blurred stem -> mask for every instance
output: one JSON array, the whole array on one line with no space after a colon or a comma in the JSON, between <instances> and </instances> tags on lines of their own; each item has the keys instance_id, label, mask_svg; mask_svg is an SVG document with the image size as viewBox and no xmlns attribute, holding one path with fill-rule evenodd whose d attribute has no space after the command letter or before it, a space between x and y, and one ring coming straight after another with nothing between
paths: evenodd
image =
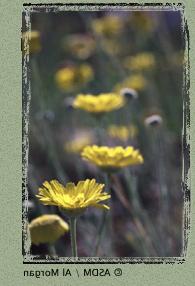
<instances>
[{"instance_id":1,"label":"blurred stem","mask_svg":"<svg viewBox=\"0 0 195 286\"><path fill-rule=\"evenodd\" d=\"M49 248L50 255L53 257L57 255L55 247L53 244L49 244L48 248Z\"/></svg>"},{"instance_id":2,"label":"blurred stem","mask_svg":"<svg viewBox=\"0 0 195 286\"><path fill-rule=\"evenodd\" d=\"M97 238L95 243L94 254L93 256L97 256L101 241L105 230L105 226L112 222L111 221L109 218L111 218L108 212L108 211L105 210L103 213L103 214L99 228ZM104 173L104 177L106 188L107 193L111 194L110 178L110 174L106 173Z\"/></svg>"},{"instance_id":3,"label":"blurred stem","mask_svg":"<svg viewBox=\"0 0 195 286\"><path fill-rule=\"evenodd\" d=\"M162 254L163 256L167 256L169 251L169 246L167 241L166 232L166 227L168 224L168 215L169 207L168 192L166 183L165 178L165 173L164 156L162 140L162 137L159 129L155 129L153 130L152 131L153 144L154 152L154 158L158 157L159 158L156 162L156 169L157 177L159 184L160 205L159 208L159 224L160 234L162 249Z\"/></svg>"},{"instance_id":4,"label":"blurred stem","mask_svg":"<svg viewBox=\"0 0 195 286\"><path fill-rule=\"evenodd\" d=\"M98 116L94 117L95 119L95 121L97 125L95 129L96 130L97 140L97 144L100 145L101 145L101 144L103 141L104 134L103 129L103 119L101 115L100 116L96 117Z\"/></svg>"},{"instance_id":5,"label":"blurred stem","mask_svg":"<svg viewBox=\"0 0 195 286\"><path fill-rule=\"evenodd\" d=\"M76 234L76 224L77 220L76 217L70 217L70 228L71 240L72 256L73 257L78 257L77 250Z\"/></svg>"},{"instance_id":6,"label":"blurred stem","mask_svg":"<svg viewBox=\"0 0 195 286\"><path fill-rule=\"evenodd\" d=\"M53 139L53 135L49 126L45 120L43 120L42 125L44 137L46 140L46 146L48 149L49 156L57 174L57 175L62 182L62 183L66 183L68 180L63 170L58 157ZM45 108L45 104L44 101L41 96L44 96L45 94L38 66L36 58L32 58L31 61L32 69L32 73L37 84L36 86L36 90L35 94L38 95L38 92L43 94L40 96L36 96L36 99L39 104L41 111L43 112Z\"/></svg>"},{"instance_id":7,"label":"blurred stem","mask_svg":"<svg viewBox=\"0 0 195 286\"><path fill-rule=\"evenodd\" d=\"M135 218L140 218L144 221L146 229L150 231L149 232L152 236L153 239L151 241L151 238L148 234L147 237L147 243L151 253L153 254L157 254L158 251L159 253L158 244L158 239L156 231L151 221L148 216L147 212L142 207L140 203L139 196L138 194L136 185L137 185L135 176L132 175L128 169L125 169L124 172L125 178L128 184L128 189L130 193L130 198L132 201L133 210L132 211L134 215ZM145 252L147 252L145 248L144 246ZM145 227L144 230L146 234L147 234L145 230Z\"/></svg>"}]
</instances>

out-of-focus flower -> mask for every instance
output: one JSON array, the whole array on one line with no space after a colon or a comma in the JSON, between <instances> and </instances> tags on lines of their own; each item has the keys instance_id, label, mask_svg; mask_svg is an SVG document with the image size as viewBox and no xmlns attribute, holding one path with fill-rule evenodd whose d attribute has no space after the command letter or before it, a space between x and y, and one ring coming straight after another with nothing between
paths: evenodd
<instances>
[{"instance_id":1,"label":"out-of-focus flower","mask_svg":"<svg viewBox=\"0 0 195 286\"><path fill-rule=\"evenodd\" d=\"M136 32L141 31L139 32L149 33L154 31L157 26L157 22L156 20L151 13L146 12L142 11L135 11L131 13L129 18L128 20L128 24L136 30Z\"/></svg>"},{"instance_id":2,"label":"out-of-focus flower","mask_svg":"<svg viewBox=\"0 0 195 286\"><path fill-rule=\"evenodd\" d=\"M32 220L30 224L29 223L29 227L31 238L31 242L36 245L38 245L41 243L53 243L58 239L65 233L69 231L69 227L67 223L57 215L52 215L48 214L46 215L42 215Z\"/></svg>"},{"instance_id":3,"label":"out-of-focus flower","mask_svg":"<svg viewBox=\"0 0 195 286\"><path fill-rule=\"evenodd\" d=\"M169 59L167 59L167 61L163 59L163 60L162 64L163 68L168 69L182 66L183 65L186 63L187 58L185 58L184 50L183 52L181 49L181 51L173 53Z\"/></svg>"},{"instance_id":4,"label":"out-of-focus flower","mask_svg":"<svg viewBox=\"0 0 195 286\"><path fill-rule=\"evenodd\" d=\"M55 76L55 79L57 84L59 88L65 91L72 91L84 85L92 80L94 75L93 70L90 65L86 64L82 64L79 66L75 66L73 65L67 66L58 70Z\"/></svg>"},{"instance_id":5,"label":"out-of-focus flower","mask_svg":"<svg viewBox=\"0 0 195 286\"><path fill-rule=\"evenodd\" d=\"M78 71L78 75L79 81L82 83L80 84L86 83L92 80L94 76L94 74L93 70L90 65L86 64L82 64L82 66L81 64Z\"/></svg>"},{"instance_id":6,"label":"out-of-focus flower","mask_svg":"<svg viewBox=\"0 0 195 286\"><path fill-rule=\"evenodd\" d=\"M85 133L78 136L77 136L72 140L68 142L65 143L64 148L66 152L74 153L79 154L81 153L85 146L92 144L93 140L92 136L90 134L86 133Z\"/></svg>"},{"instance_id":7,"label":"out-of-focus flower","mask_svg":"<svg viewBox=\"0 0 195 286\"><path fill-rule=\"evenodd\" d=\"M30 53L32 54L40 52L41 48L40 37L40 32L38 31L32 30L34 31L29 31L22 33L22 48L23 54L27 54Z\"/></svg>"},{"instance_id":8,"label":"out-of-focus flower","mask_svg":"<svg viewBox=\"0 0 195 286\"><path fill-rule=\"evenodd\" d=\"M102 48L108 53L114 55L119 55L123 48L121 45L120 41L116 38L103 38L101 42L102 44Z\"/></svg>"},{"instance_id":9,"label":"out-of-focus flower","mask_svg":"<svg viewBox=\"0 0 195 286\"><path fill-rule=\"evenodd\" d=\"M161 125L163 121L161 116L158 114L153 114L145 118L144 122L145 126L156 126Z\"/></svg>"},{"instance_id":10,"label":"out-of-focus flower","mask_svg":"<svg viewBox=\"0 0 195 286\"><path fill-rule=\"evenodd\" d=\"M108 133L110 137L114 138L119 139L122 141L126 141L130 138L135 138L138 132L138 129L133 125L128 126L124 125L111 125L108 129Z\"/></svg>"},{"instance_id":11,"label":"out-of-focus flower","mask_svg":"<svg viewBox=\"0 0 195 286\"><path fill-rule=\"evenodd\" d=\"M43 184L43 187L39 188L39 193L37 196L43 204L48 205L53 205L57 206L63 210L67 215L72 216L76 216L83 213L87 207L93 207L105 209L109 209L108 205L102 204L98 204L101 202L110 198L110 195L102 191L105 184L98 184L95 179L87 179L84 181L79 181L76 186L74 183L67 183L65 187L56 180L53 180L49 182L45 181Z\"/></svg>"},{"instance_id":12,"label":"out-of-focus flower","mask_svg":"<svg viewBox=\"0 0 195 286\"><path fill-rule=\"evenodd\" d=\"M143 90L145 87L147 83L146 79L140 74L133 74L125 79L121 82L116 85L114 89L117 92L124 88L129 88L133 89L137 91Z\"/></svg>"},{"instance_id":13,"label":"out-of-focus flower","mask_svg":"<svg viewBox=\"0 0 195 286\"><path fill-rule=\"evenodd\" d=\"M148 70L154 68L155 64L155 58L153 54L148 52L143 52L145 53L140 53L133 56L127 57L124 62L124 66L128 69L137 71Z\"/></svg>"},{"instance_id":14,"label":"out-of-focus flower","mask_svg":"<svg viewBox=\"0 0 195 286\"><path fill-rule=\"evenodd\" d=\"M123 28L123 22L121 18L117 16L113 15L108 15L103 17L95 19L92 22L92 27L95 32L100 35L108 37L116 36L116 35L120 34Z\"/></svg>"},{"instance_id":15,"label":"out-of-focus flower","mask_svg":"<svg viewBox=\"0 0 195 286\"><path fill-rule=\"evenodd\" d=\"M114 147L103 146L91 145L93 146L89 146L85 147L81 155L83 159L84 159L94 164L99 167L105 171L109 172L116 171L120 168L125 167L129 165L135 165L142 164L144 160L142 156L139 151L135 149L131 146L124 148L120 146Z\"/></svg>"},{"instance_id":16,"label":"out-of-focus flower","mask_svg":"<svg viewBox=\"0 0 195 286\"><path fill-rule=\"evenodd\" d=\"M68 36L65 41L65 49L69 51L73 56L78 58L81 59L86 59L90 57L94 51L96 46L95 41L92 36L83 34L74 34Z\"/></svg>"},{"instance_id":17,"label":"out-of-focus flower","mask_svg":"<svg viewBox=\"0 0 195 286\"><path fill-rule=\"evenodd\" d=\"M106 94L94 95L89 94L83 95L85 94L79 94L75 99L73 103L74 108L78 109L82 109L88 112L94 113L96 114L100 114L111 111L116 110L124 106L125 102L125 98L122 96L118 94L112 93L104 93Z\"/></svg>"}]
</instances>

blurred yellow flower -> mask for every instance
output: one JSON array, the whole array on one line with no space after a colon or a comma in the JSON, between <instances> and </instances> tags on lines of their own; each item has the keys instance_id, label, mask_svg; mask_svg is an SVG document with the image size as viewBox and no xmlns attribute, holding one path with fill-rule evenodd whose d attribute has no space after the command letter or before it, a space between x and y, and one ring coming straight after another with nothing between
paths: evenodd
<instances>
[{"instance_id":1,"label":"blurred yellow flower","mask_svg":"<svg viewBox=\"0 0 195 286\"><path fill-rule=\"evenodd\" d=\"M95 19L92 22L92 28L96 33L100 35L109 37L117 35L122 31L123 26L123 22L121 18L117 16L113 15L108 15L103 17Z\"/></svg>"},{"instance_id":2,"label":"blurred yellow flower","mask_svg":"<svg viewBox=\"0 0 195 286\"><path fill-rule=\"evenodd\" d=\"M110 125L108 129L108 133L110 137L119 139L123 141L127 141L129 137L130 138L135 138L136 134L137 136L138 129L133 125L128 126L124 125Z\"/></svg>"},{"instance_id":3,"label":"blurred yellow flower","mask_svg":"<svg viewBox=\"0 0 195 286\"><path fill-rule=\"evenodd\" d=\"M87 59L94 51L96 46L95 44L95 40L91 36L83 34L72 34L74 35L70 35L66 38L65 45L65 49L69 51L73 56L78 58L81 59Z\"/></svg>"},{"instance_id":4,"label":"blurred yellow flower","mask_svg":"<svg viewBox=\"0 0 195 286\"><path fill-rule=\"evenodd\" d=\"M155 18L154 17L153 18L151 13L143 11L134 11L134 12L130 14L129 23L136 31L137 32L144 32L148 33L153 32L157 25L157 22Z\"/></svg>"},{"instance_id":5,"label":"blurred yellow flower","mask_svg":"<svg viewBox=\"0 0 195 286\"><path fill-rule=\"evenodd\" d=\"M119 55L120 53L123 49L123 47L121 45L120 41L116 37L114 38L103 38L101 42L102 44L102 48L108 53L114 55Z\"/></svg>"},{"instance_id":6,"label":"blurred yellow flower","mask_svg":"<svg viewBox=\"0 0 195 286\"><path fill-rule=\"evenodd\" d=\"M78 79L78 82L82 83L80 84L86 83L92 80L94 76L94 73L92 67L87 64L84 64L80 65L80 66L78 70L78 76L77 74Z\"/></svg>"},{"instance_id":7,"label":"blurred yellow flower","mask_svg":"<svg viewBox=\"0 0 195 286\"><path fill-rule=\"evenodd\" d=\"M22 50L24 54L33 53L31 54L40 52L41 48L40 37L40 33L39 31L31 30L33 31L29 31L22 33Z\"/></svg>"},{"instance_id":8,"label":"blurred yellow flower","mask_svg":"<svg viewBox=\"0 0 195 286\"><path fill-rule=\"evenodd\" d=\"M60 89L67 91L72 91L81 86L84 85L93 79L94 74L92 69L90 65L86 64L81 64L80 66L76 66L72 65L62 68L56 72L55 79L57 84Z\"/></svg>"},{"instance_id":9,"label":"blurred yellow flower","mask_svg":"<svg viewBox=\"0 0 195 286\"><path fill-rule=\"evenodd\" d=\"M125 98L121 95L113 93L104 93L106 94L94 95L89 94L83 95L85 94L79 94L75 99L73 103L73 107L77 109L82 109L88 112L99 114L112 111L120 108L124 106L125 102Z\"/></svg>"},{"instance_id":10,"label":"blurred yellow flower","mask_svg":"<svg viewBox=\"0 0 195 286\"><path fill-rule=\"evenodd\" d=\"M155 65L155 58L153 54L148 52L143 52L145 53L140 53L136 55L132 56L126 58L124 62L124 66L129 69L132 70L140 71L148 69L152 69Z\"/></svg>"},{"instance_id":11,"label":"blurred yellow flower","mask_svg":"<svg viewBox=\"0 0 195 286\"><path fill-rule=\"evenodd\" d=\"M99 202L109 199L110 195L102 191L104 184L96 183L95 179L88 179L84 181L79 181L77 185L73 183L67 183L65 187L56 180L53 180L49 182L45 181L43 184L43 187L39 188L39 193L37 196L43 204L48 205L53 205L57 206L63 210L66 214L72 216L81 214L88 207L93 207L105 209L110 209L107 205L103 204L99 204Z\"/></svg>"},{"instance_id":12,"label":"blurred yellow flower","mask_svg":"<svg viewBox=\"0 0 195 286\"><path fill-rule=\"evenodd\" d=\"M135 149L131 146L124 148L120 146L114 147L101 146L91 145L93 146L89 146L85 147L81 155L83 159L84 159L92 163L106 171L110 172L112 171L116 171L120 168L125 167L129 165L135 165L142 164L144 160L142 156L139 151Z\"/></svg>"},{"instance_id":13,"label":"blurred yellow flower","mask_svg":"<svg viewBox=\"0 0 195 286\"><path fill-rule=\"evenodd\" d=\"M72 140L66 143L65 143L64 147L65 151L72 153L80 154L84 148L85 147L90 144L92 143L92 137L87 134L86 133L84 137L84 135L79 137L75 138Z\"/></svg>"},{"instance_id":14,"label":"blurred yellow flower","mask_svg":"<svg viewBox=\"0 0 195 286\"><path fill-rule=\"evenodd\" d=\"M65 233L69 231L69 227L67 223L57 215L52 215L48 214L46 215L42 215L32 220L30 224L29 223L29 227L31 238L31 242L34 244L38 245L41 243L53 243L58 239Z\"/></svg>"},{"instance_id":15,"label":"blurred yellow flower","mask_svg":"<svg viewBox=\"0 0 195 286\"><path fill-rule=\"evenodd\" d=\"M128 77L121 82L116 85L114 89L114 91L118 92L122 89L125 88L129 88L133 89L137 91L143 90L145 87L147 83L146 79L141 74L137 73L138 74L134 74Z\"/></svg>"}]
</instances>

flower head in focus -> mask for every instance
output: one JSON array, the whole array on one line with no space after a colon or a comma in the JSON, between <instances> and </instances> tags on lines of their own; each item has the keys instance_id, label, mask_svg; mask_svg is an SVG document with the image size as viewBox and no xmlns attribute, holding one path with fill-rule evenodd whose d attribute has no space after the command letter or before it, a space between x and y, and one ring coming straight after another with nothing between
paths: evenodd
<instances>
[{"instance_id":1,"label":"flower head in focus","mask_svg":"<svg viewBox=\"0 0 195 286\"><path fill-rule=\"evenodd\" d=\"M148 70L153 68L155 65L155 58L153 54L148 52L142 52L144 53L140 53L133 56L127 57L124 62L124 66L128 69L138 71Z\"/></svg>"},{"instance_id":2,"label":"flower head in focus","mask_svg":"<svg viewBox=\"0 0 195 286\"><path fill-rule=\"evenodd\" d=\"M29 31L22 33L22 48L23 54L28 54L28 53L32 54L40 52L41 48L40 37L40 32L35 30L31 30L33 31Z\"/></svg>"},{"instance_id":3,"label":"flower head in focus","mask_svg":"<svg viewBox=\"0 0 195 286\"><path fill-rule=\"evenodd\" d=\"M30 224L29 225L30 234L31 238L31 242L36 245L38 245L41 243L53 243L58 239L65 233L69 231L69 227L67 223L57 215L52 215L48 214L46 215L42 215L32 220Z\"/></svg>"},{"instance_id":4,"label":"flower head in focus","mask_svg":"<svg viewBox=\"0 0 195 286\"><path fill-rule=\"evenodd\" d=\"M125 142L126 141L130 138L135 138L135 135L136 137L138 131L136 127L137 126L131 125L130 126L124 125L111 125L110 127L109 125L108 132L109 136L113 138L120 139L120 140Z\"/></svg>"},{"instance_id":5,"label":"flower head in focus","mask_svg":"<svg viewBox=\"0 0 195 286\"><path fill-rule=\"evenodd\" d=\"M80 66L70 65L67 66L58 70L55 76L55 79L58 86L61 90L68 91L72 91L79 87L80 87L86 84L92 80L94 75L93 71L90 65L86 64L81 64Z\"/></svg>"},{"instance_id":6,"label":"flower head in focus","mask_svg":"<svg viewBox=\"0 0 195 286\"><path fill-rule=\"evenodd\" d=\"M93 30L98 34L103 36L110 37L118 35L122 30L123 26L123 22L121 18L117 16L113 15L106 15L106 16L99 18L93 20L92 25Z\"/></svg>"},{"instance_id":7,"label":"flower head in focus","mask_svg":"<svg viewBox=\"0 0 195 286\"><path fill-rule=\"evenodd\" d=\"M83 159L84 159L94 164L104 170L108 172L116 171L120 168L125 167L131 165L135 165L142 164L144 160L142 156L139 151L135 149L131 146L124 148L120 146L114 147L101 146L91 145L93 146L89 146L85 147L81 155Z\"/></svg>"},{"instance_id":8,"label":"flower head in focus","mask_svg":"<svg viewBox=\"0 0 195 286\"><path fill-rule=\"evenodd\" d=\"M77 109L82 109L88 112L94 113L96 114L100 114L111 111L116 110L124 106L125 102L125 98L122 96L118 94L112 93L104 93L106 94L94 95L89 94L83 95L85 94L79 94L75 99L73 103L73 107Z\"/></svg>"},{"instance_id":9,"label":"flower head in focus","mask_svg":"<svg viewBox=\"0 0 195 286\"><path fill-rule=\"evenodd\" d=\"M109 209L108 205L102 204L98 204L101 202L110 198L110 195L102 191L105 184L98 184L95 179L88 179L84 181L79 181L76 186L74 183L67 183L65 187L56 180L53 180L49 182L47 181L44 182L42 187L39 189L39 193L37 196L42 203L46 205L53 205L57 206L63 210L67 215L71 216L75 216L83 213L87 207L93 207L105 209Z\"/></svg>"}]
</instances>

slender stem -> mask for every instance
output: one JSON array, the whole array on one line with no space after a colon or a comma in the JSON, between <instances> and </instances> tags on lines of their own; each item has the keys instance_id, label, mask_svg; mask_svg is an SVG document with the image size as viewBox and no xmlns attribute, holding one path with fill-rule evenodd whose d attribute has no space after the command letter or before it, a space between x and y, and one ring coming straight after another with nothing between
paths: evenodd
<instances>
[{"instance_id":1,"label":"slender stem","mask_svg":"<svg viewBox=\"0 0 195 286\"><path fill-rule=\"evenodd\" d=\"M71 240L72 256L74 257L78 257L77 250L76 234L76 218L74 217L70 217L70 228Z\"/></svg>"},{"instance_id":2,"label":"slender stem","mask_svg":"<svg viewBox=\"0 0 195 286\"><path fill-rule=\"evenodd\" d=\"M102 238L104 233L106 224L108 224L108 222L109 216L108 211L104 211L99 228L97 238L95 244L95 246L94 253L96 257L97 255ZM104 177L106 188L107 193L110 193L111 192L110 187L110 175L106 173L105 172Z\"/></svg>"},{"instance_id":3,"label":"slender stem","mask_svg":"<svg viewBox=\"0 0 195 286\"><path fill-rule=\"evenodd\" d=\"M53 257L57 255L56 252L55 246L52 244L50 244L49 247L49 251L51 256L53 256Z\"/></svg>"}]
</instances>

